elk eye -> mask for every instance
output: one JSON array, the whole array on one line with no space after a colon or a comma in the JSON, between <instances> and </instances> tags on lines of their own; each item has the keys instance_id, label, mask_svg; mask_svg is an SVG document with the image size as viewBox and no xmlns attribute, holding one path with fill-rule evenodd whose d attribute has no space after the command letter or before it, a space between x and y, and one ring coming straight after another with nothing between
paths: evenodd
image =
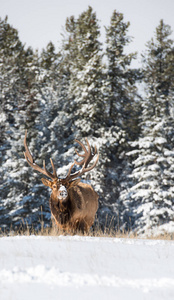
<instances>
[{"instance_id":1,"label":"elk eye","mask_svg":"<svg viewBox=\"0 0 174 300\"><path fill-rule=\"evenodd\" d=\"M53 185L53 188L57 188L57 186L55 185Z\"/></svg>"}]
</instances>

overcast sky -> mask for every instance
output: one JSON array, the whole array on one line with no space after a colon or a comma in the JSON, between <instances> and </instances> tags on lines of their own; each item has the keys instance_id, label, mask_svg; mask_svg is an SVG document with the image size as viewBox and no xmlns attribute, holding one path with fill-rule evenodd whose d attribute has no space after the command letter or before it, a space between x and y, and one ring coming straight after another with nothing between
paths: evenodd
<instances>
[{"instance_id":1,"label":"overcast sky","mask_svg":"<svg viewBox=\"0 0 174 300\"><path fill-rule=\"evenodd\" d=\"M130 52L138 51L140 54L145 48L145 43L153 37L155 29L159 24L160 19L164 19L165 23L171 26L172 30L174 31L174 0L92 0L13 0L0 0L0 17L3 18L8 14L10 24L19 31L19 36L23 43L34 48L40 50L45 47L51 41L58 47L61 37L62 27L64 26L66 18L72 15L76 17L91 5L97 14L97 18L99 19L102 33L101 41L105 41L104 32L104 26L109 25L110 19L114 9L124 14L124 21L130 21L130 26L129 35L135 37L129 48ZM174 34L173 32L172 37L174 40Z\"/></svg>"}]
</instances>

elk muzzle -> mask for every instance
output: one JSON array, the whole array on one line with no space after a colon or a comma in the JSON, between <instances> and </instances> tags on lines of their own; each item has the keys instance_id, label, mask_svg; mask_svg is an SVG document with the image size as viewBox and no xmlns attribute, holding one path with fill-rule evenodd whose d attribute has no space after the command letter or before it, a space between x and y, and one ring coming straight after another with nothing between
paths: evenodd
<instances>
[{"instance_id":1,"label":"elk muzzle","mask_svg":"<svg viewBox=\"0 0 174 300\"><path fill-rule=\"evenodd\" d=\"M62 201L66 200L68 196L68 192L65 186L61 185L58 191L58 196L57 194L58 199Z\"/></svg>"}]
</instances>

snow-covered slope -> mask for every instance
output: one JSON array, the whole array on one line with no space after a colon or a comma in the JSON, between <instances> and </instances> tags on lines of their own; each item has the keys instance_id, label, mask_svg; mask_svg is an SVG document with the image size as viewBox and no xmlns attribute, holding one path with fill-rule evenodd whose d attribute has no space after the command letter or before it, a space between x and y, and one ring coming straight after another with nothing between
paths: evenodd
<instances>
[{"instance_id":1,"label":"snow-covered slope","mask_svg":"<svg viewBox=\"0 0 174 300\"><path fill-rule=\"evenodd\" d=\"M53 237L46 237L32 236L28 237L5 237L0 239L0 300L11 300L57 299L89 299L122 299L149 299L166 299L174 299L174 242L166 241L137 240L131 239L102 238L82 237L77 236L71 237L67 236Z\"/></svg>"}]
</instances>

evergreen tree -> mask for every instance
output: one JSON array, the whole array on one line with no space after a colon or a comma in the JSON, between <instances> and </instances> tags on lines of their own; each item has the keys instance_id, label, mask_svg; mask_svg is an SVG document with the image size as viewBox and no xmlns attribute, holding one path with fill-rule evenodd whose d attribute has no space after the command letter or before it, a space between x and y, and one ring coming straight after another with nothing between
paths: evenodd
<instances>
[{"instance_id":1,"label":"evergreen tree","mask_svg":"<svg viewBox=\"0 0 174 300\"><path fill-rule=\"evenodd\" d=\"M131 69L131 64L132 60L136 58L136 53L132 53L128 54L125 53L125 47L128 46L131 41L131 39L127 34L130 24L129 22L124 22L123 14L120 13L115 10L112 15L111 19L110 26L106 27L106 56L108 61L105 94L107 101L108 105L107 109L108 113L107 119L110 126L115 125L126 132L130 140L136 137L138 129L137 124L139 108L137 102L137 98L136 94L137 94L135 83L137 78L137 70Z\"/></svg>"},{"instance_id":2,"label":"evergreen tree","mask_svg":"<svg viewBox=\"0 0 174 300\"><path fill-rule=\"evenodd\" d=\"M132 186L128 191L124 191L120 197L125 205L125 210L124 221L131 227L139 233L159 234L165 231L174 232L174 224L173 220L174 214L173 206L174 192L173 188L174 180L173 174L174 170L174 141L173 96L172 96L174 72L169 66L174 63L173 48L173 43L170 38L171 32L170 27L161 20L159 25L156 29L155 39L152 39L147 45L147 51L143 58L144 62L144 80L146 84L147 97L142 102L143 111L142 118L142 125L141 136L137 141L132 143L133 150L128 154L134 157L133 163L134 169L130 177L132 180Z\"/></svg>"},{"instance_id":3,"label":"evergreen tree","mask_svg":"<svg viewBox=\"0 0 174 300\"><path fill-rule=\"evenodd\" d=\"M77 135L88 136L89 134L97 136L97 131L101 123L101 114L103 110L103 104L101 91L102 77L101 49L101 45L98 39L100 32L97 17L90 6L85 12L81 14L75 22L73 29L74 30L72 47L70 52L72 57L70 68L70 82L69 95L70 107L74 117L74 124ZM71 52L73 48L73 55Z\"/></svg>"},{"instance_id":4,"label":"evergreen tree","mask_svg":"<svg viewBox=\"0 0 174 300\"><path fill-rule=\"evenodd\" d=\"M125 154L129 149L129 141L135 138L138 133L138 121L139 105L135 83L137 78L137 71L131 69L131 62L135 57L135 53L125 54L125 47L130 43L131 39L127 34L128 30L130 24L124 22L123 14L114 11L112 15L110 25L106 29L106 58L107 58L104 82L103 87L105 103L105 113L103 117L105 118L105 127L103 135L106 139L106 143L103 150L105 152L104 171L104 177L103 184L107 201L107 206L109 205L112 210L112 214L116 214L117 226L119 227L122 211L122 203L118 201L119 195L127 179L127 175L130 171L130 163Z\"/></svg>"},{"instance_id":5,"label":"evergreen tree","mask_svg":"<svg viewBox=\"0 0 174 300\"><path fill-rule=\"evenodd\" d=\"M151 114L158 116L160 112L169 115L170 108L170 104L168 101L168 96L171 91L173 84L173 63L174 59L173 46L173 39L169 38L172 32L170 26L164 24L163 20L161 20L159 25L156 29L155 41L153 37L150 42L147 43L147 51L143 57L144 69L143 71L144 75L144 80L148 89L148 92L151 99L151 107L148 107L148 109L151 109ZM164 108L158 111L159 106ZM149 75L151 76L149 79Z\"/></svg>"},{"instance_id":6,"label":"evergreen tree","mask_svg":"<svg viewBox=\"0 0 174 300\"><path fill-rule=\"evenodd\" d=\"M17 30L8 24L8 19L6 18L0 21L0 32L1 36L0 43L0 63L1 85L1 116L3 116L1 127L2 136L1 143L1 180L1 193L0 198L1 215L0 222L1 226L19 225L27 214L31 214L32 210L28 201L25 197L27 192L27 182L29 173L27 174L24 167L23 152L23 136L26 127L30 127L34 124L39 111L38 106L38 102L36 98L36 92L35 80L37 72L36 64L34 60L34 54L31 48L25 49L19 39Z\"/></svg>"}]
</instances>

